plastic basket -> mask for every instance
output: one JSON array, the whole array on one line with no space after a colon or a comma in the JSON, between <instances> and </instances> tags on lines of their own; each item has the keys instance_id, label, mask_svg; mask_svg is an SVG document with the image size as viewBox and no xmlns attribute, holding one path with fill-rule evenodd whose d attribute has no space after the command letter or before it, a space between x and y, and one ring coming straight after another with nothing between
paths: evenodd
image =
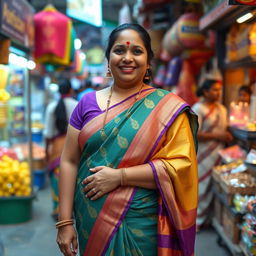
<instances>
[{"instance_id":1,"label":"plastic basket","mask_svg":"<svg viewBox=\"0 0 256 256\"><path fill-rule=\"evenodd\" d=\"M0 224L15 224L22 223L28 221L32 218L32 202L35 197L35 195L30 195L32 196L24 197L0 197Z\"/></svg>"}]
</instances>

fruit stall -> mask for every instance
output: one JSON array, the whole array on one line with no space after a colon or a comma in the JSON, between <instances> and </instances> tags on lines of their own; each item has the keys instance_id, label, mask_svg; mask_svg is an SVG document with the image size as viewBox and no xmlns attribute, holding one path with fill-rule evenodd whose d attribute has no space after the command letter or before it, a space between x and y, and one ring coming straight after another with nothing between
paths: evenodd
<instances>
[{"instance_id":1,"label":"fruit stall","mask_svg":"<svg viewBox=\"0 0 256 256\"><path fill-rule=\"evenodd\" d=\"M32 203L34 198L33 185L33 176L31 175L32 155L30 110L29 68L30 63L30 51L33 47L33 16L34 10L27 1L23 0L19 1L11 0L0 0L0 9L3 13L0 13L0 56L0 225L21 223L32 219ZM26 151L20 145L25 145Z\"/></svg>"}]
</instances>

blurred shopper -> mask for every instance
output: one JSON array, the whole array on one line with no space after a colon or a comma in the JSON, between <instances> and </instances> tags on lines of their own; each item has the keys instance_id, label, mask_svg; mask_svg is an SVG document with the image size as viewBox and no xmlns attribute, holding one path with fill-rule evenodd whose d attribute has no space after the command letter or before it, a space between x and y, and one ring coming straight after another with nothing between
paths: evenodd
<instances>
[{"instance_id":1,"label":"blurred shopper","mask_svg":"<svg viewBox=\"0 0 256 256\"><path fill-rule=\"evenodd\" d=\"M79 93L77 95L77 100L80 101L84 95L90 92L94 91L92 84L93 83L89 80L86 80L84 84L79 91Z\"/></svg>"},{"instance_id":2,"label":"blurred shopper","mask_svg":"<svg viewBox=\"0 0 256 256\"><path fill-rule=\"evenodd\" d=\"M75 255L78 247L77 242L77 234L79 245L80 255L94 256L107 255L136 255L155 256L159 253L163 255L194 255L196 210L197 206L197 171L195 134L197 129L197 119L185 102L177 96L164 90L154 88L148 84L150 80L150 63L153 57L149 35L144 28L137 24L123 24L113 30L110 35L106 52L109 67L108 74L113 77L113 84L107 88L86 94L78 104L71 117L66 141L61 160L60 183L60 207L59 222L55 223L58 229L57 242L62 253L66 256ZM73 211L74 209L76 230L73 226Z\"/></svg>"},{"instance_id":3,"label":"blurred shopper","mask_svg":"<svg viewBox=\"0 0 256 256\"><path fill-rule=\"evenodd\" d=\"M245 85L243 85L239 88L238 93L238 100L236 101L250 104L250 100L251 94L252 93L250 87Z\"/></svg>"},{"instance_id":4,"label":"blurred shopper","mask_svg":"<svg viewBox=\"0 0 256 256\"><path fill-rule=\"evenodd\" d=\"M45 126L44 134L46 145L46 155L52 193L53 207L53 211L52 216L57 220L58 212L58 207L59 201L58 194L58 182L60 159L61 153L63 149L68 123L69 118L72 112L77 104L77 101L72 98L72 91L71 84L69 80L63 80L59 85L60 100L52 102L46 107Z\"/></svg>"},{"instance_id":5,"label":"blurred shopper","mask_svg":"<svg viewBox=\"0 0 256 256\"><path fill-rule=\"evenodd\" d=\"M209 224L210 218L210 206L213 198L212 189L212 182L211 178L212 168L219 163L220 159L218 151L224 147L225 143L228 143L232 141L232 135L227 130L228 122L227 111L224 105L220 103L222 92L222 86L221 82L214 80L205 80L198 90L197 95L202 99L192 107L192 108L198 116L199 124L198 138L199 142L199 147L197 157L199 166L199 203L197 215L197 231L204 226Z\"/></svg>"}]
</instances>

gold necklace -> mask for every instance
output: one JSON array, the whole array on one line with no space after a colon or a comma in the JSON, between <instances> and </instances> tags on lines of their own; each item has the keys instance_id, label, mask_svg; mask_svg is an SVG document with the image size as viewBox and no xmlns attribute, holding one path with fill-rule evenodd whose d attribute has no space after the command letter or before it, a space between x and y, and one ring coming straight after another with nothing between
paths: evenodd
<instances>
[{"instance_id":1,"label":"gold necklace","mask_svg":"<svg viewBox=\"0 0 256 256\"><path fill-rule=\"evenodd\" d=\"M101 129L101 134L104 135L105 135L104 126L105 128L106 122L106 121L109 109L110 104L113 91L113 86L111 86L110 92L108 97L106 110L105 113L103 121L103 125ZM139 91L135 96L134 99L135 97L135 102L130 106L125 115L127 119L130 115L131 108L133 107L133 106L138 100L140 96L142 89L144 85L142 82L142 85Z\"/></svg>"}]
</instances>

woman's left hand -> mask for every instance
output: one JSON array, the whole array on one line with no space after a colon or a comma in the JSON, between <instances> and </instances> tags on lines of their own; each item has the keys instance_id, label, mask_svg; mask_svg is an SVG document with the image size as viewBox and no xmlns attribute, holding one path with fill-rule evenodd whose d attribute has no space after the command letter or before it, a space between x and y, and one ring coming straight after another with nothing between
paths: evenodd
<instances>
[{"instance_id":1,"label":"woman's left hand","mask_svg":"<svg viewBox=\"0 0 256 256\"><path fill-rule=\"evenodd\" d=\"M99 166L91 169L89 170L95 174L89 176L85 179L83 180L82 184L85 184L84 192L86 193L86 197L90 198L91 200L95 200L101 197L107 193L110 192L116 188L121 184L121 171L119 170L104 166Z\"/></svg>"}]
</instances>

